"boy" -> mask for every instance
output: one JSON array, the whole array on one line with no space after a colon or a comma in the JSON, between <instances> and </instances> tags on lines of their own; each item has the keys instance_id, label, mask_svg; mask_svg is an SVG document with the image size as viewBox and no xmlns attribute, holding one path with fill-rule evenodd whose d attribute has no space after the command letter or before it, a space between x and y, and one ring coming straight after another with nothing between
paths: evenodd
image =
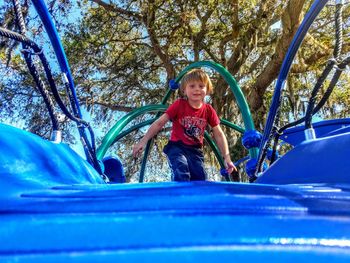
<instances>
[{"instance_id":1,"label":"boy","mask_svg":"<svg viewBox=\"0 0 350 263\"><path fill-rule=\"evenodd\" d=\"M205 129L208 124L212 127L214 138L219 148L224 159L226 168L229 174L237 170L231 161L226 138L220 126L220 121L215 111L212 106L204 102L204 98L213 91L212 83L208 75L202 69L193 69L182 78L180 88L181 92L185 95L185 99L179 99L174 102L159 119L152 124L145 135L133 148L133 156L136 157L143 151L148 140L157 134L170 119L173 122L170 140L164 149L164 153L167 155L172 172L174 181L190 181L205 180L207 176L204 167L204 157L201 149L203 145L203 140Z\"/></svg>"}]
</instances>

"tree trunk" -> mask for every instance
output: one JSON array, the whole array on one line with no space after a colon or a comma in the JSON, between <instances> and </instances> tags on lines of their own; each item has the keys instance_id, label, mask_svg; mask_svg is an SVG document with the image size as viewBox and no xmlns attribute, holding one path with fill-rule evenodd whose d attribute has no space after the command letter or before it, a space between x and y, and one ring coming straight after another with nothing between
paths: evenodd
<instances>
[{"instance_id":1,"label":"tree trunk","mask_svg":"<svg viewBox=\"0 0 350 263\"><path fill-rule=\"evenodd\" d=\"M282 22L281 20L283 30L276 47L275 52L270 61L262 72L257 78L255 82L249 89L247 93L248 95L248 102L251 108L254 118L256 125L261 125L265 121L261 118L266 115L266 109L263 108L263 103L264 95L267 89L276 78L282 65L283 60L287 52L289 46L301 22L302 9L304 5L305 0L290 0L287 5L282 16Z\"/></svg>"}]
</instances>

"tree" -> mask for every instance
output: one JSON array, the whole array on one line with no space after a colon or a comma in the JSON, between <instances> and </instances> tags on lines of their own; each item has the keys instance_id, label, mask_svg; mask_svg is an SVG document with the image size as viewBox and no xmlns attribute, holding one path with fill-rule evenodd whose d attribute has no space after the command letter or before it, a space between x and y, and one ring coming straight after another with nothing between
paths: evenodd
<instances>
[{"instance_id":1,"label":"tree","mask_svg":"<svg viewBox=\"0 0 350 263\"><path fill-rule=\"evenodd\" d=\"M174 78L178 72L191 63L200 60L210 60L222 64L234 76L245 93L258 129L262 130L271 96L273 86L290 43L305 14L312 2L307 0L264 0L260 1L242 0L174 0L125 0L121 1L85 0L77 2L82 13L81 20L70 23L64 23L65 32L64 43L78 88L79 99L95 116L94 123L108 122L106 129L113 125L115 112L127 112L142 105L159 102L165 93L169 80ZM334 6L330 5L321 14L312 27L299 52L288 79L284 106L281 119L286 122L291 117L285 111L292 109L294 117L300 116L303 104L300 99L306 98L315 80L332 53L334 38ZM241 120L233 96L228 90L227 84L217 75L209 71L214 79L215 93L211 97L211 101L221 117L240 124ZM348 78L343 78L332 99L336 103L327 106L333 110L324 111L323 114L337 114L341 117L347 110L342 101L347 91ZM245 154L241 147L235 146L240 135L227 131L232 150L238 158ZM71 1L52 1L52 8L65 6ZM349 9L347 5L344 11L344 20L348 21ZM348 52L347 43L343 51Z\"/></svg>"}]
</instances>

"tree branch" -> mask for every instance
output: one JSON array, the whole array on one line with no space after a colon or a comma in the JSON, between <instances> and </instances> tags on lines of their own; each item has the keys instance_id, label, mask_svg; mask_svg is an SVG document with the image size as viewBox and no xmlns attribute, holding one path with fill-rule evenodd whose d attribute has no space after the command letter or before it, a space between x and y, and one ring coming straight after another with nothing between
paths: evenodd
<instances>
[{"instance_id":1,"label":"tree branch","mask_svg":"<svg viewBox=\"0 0 350 263\"><path fill-rule=\"evenodd\" d=\"M112 4L109 4L101 0L89 0L103 7L106 11L113 12L125 15L129 17L135 18L136 20L141 21L143 17L142 16L140 13L127 10L124 9Z\"/></svg>"},{"instance_id":2,"label":"tree branch","mask_svg":"<svg viewBox=\"0 0 350 263\"><path fill-rule=\"evenodd\" d=\"M258 111L262 107L263 103L263 97L267 88L277 76L282 63L291 41L299 26L301 22L301 18L302 10L305 0L290 0L287 5L282 16L282 34L276 46L275 53L265 68L257 78L254 84L250 89L250 94L248 98L253 111Z\"/></svg>"}]
</instances>

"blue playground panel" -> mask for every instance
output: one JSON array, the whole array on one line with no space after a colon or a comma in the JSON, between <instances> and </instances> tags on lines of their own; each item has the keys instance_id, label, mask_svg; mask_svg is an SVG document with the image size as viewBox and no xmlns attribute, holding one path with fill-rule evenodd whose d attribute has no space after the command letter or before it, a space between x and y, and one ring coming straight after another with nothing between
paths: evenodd
<instances>
[{"instance_id":1,"label":"blue playground panel","mask_svg":"<svg viewBox=\"0 0 350 263\"><path fill-rule=\"evenodd\" d=\"M9 259L17 262L57 262L63 260L91 262L97 260L107 262L115 260L129 262L136 260L143 262L155 261L166 259L172 262L200 260L208 263L217 257L221 260L231 258L238 262L262 259L289 262L296 259L304 261L311 260L322 262L331 259L341 262L350 259L350 208L349 197L350 185L265 185L205 182L187 183L170 183L59 186L37 190L19 192L17 197L1 201L1 215L0 234L2 242L0 249L0 262Z\"/></svg>"},{"instance_id":2,"label":"blue playground panel","mask_svg":"<svg viewBox=\"0 0 350 263\"><path fill-rule=\"evenodd\" d=\"M318 139L304 142L303 128L293 128L286 131L281 138L295 147L258 177L255 184L210 182L127 184L106 184L92 166L80 157L66 145L49 142L27 132L0 123L0 242L0 262L165 262L215 262L227 260L238 262L262 261L267 262L350 262L350 166L347 161L350 154L350 136L349 119L332 121L325 121L314 125ZM297 50L314 19L327 1L317 0L311 7L295 37L284 61L277 84L261 146L267 141L277 112L279 98L290 67ZM44 2L40 0L32 0L52 43L62 71L67 76L74 101L77 106L75 114L80 116L79 104L76 99L73 81L65 54ZM121 171L115 178L115 182L123 181L124 176L120 159L103 159L105 173Z\"/></svg>"},{"instance_id":3,"label":"blue playground panel","mask_svg":"<svg viewBox=\"0 0 350 263\"><path fill-rule=\"evenodd\" d=\"M148 262L160 261L179 262L201 261L209 262L234 258L236 262L259 260L290 262L294 260L324 262L331 259L337 262L348 262L350 258L350 181L335 182L324 179L322 183L303 183L293 184L293 178L289 177L289 185L279 184L254 184L210 182L127 184L106 184L88 164L66 146L49 142L27 132L5 125L0 125L0 164L1 168L0 185L0 211L1 215L0 232L0 262L60 262L66 260L73 262L131 262L135 261ZM331 137L332 144L349 143L349 134ZM294 174L295 182L307 175L299 165L300 173ZM300 145L294 149L298 156ZM325 150L329 145L325 142ZM263 175L259 180L265 180Z\"/></svg>"},{"instance_id":4,"label":"blue playground panel","mask_svg":"<svg viewBox=\"0 0 350 263\"><path fill-rule=\"evenodd\" d=\"M319 138L325 137L330 135L334 135L342 133L349 132L350 130L350 121L349 117L344 119L340 119L328 120L313 123L313 127L315 131L316 137ZM301 124L301 126L294 127L286 130L280 137L281 140L295 146L299 144L305 140L305 136L304 132L305 126Z\"/></svg>"}]
</instances>

